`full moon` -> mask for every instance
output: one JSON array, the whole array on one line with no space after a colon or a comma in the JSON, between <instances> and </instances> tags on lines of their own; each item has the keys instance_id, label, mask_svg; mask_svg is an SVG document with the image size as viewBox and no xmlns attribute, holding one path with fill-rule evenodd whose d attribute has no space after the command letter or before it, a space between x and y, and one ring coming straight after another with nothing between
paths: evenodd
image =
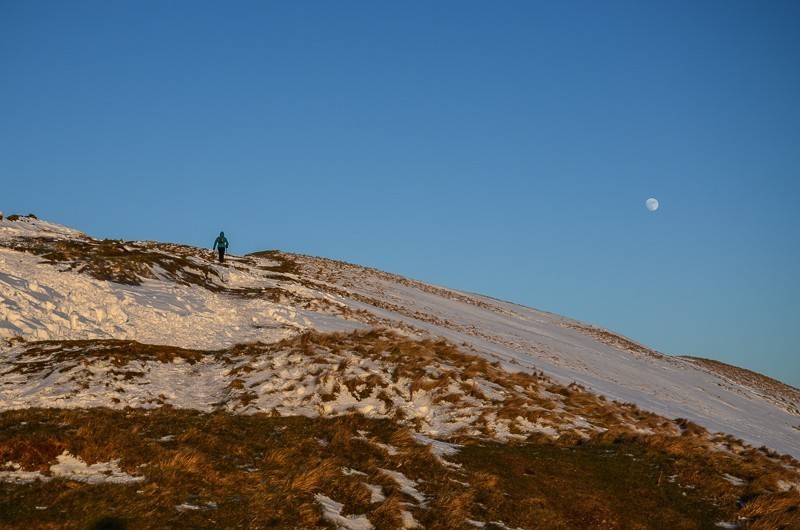
<instances>
[{"instance_id":1,"label":"full moon","mask_svg":"<svg viewBox=\"0 0 800 530\"><path fill-rule=\"evenodd\" d=\"M659 202L654 198L648 198L646 202L646 206L650 211L654 211L658 209L659 205Z\"/></svg>"}]
</instances>

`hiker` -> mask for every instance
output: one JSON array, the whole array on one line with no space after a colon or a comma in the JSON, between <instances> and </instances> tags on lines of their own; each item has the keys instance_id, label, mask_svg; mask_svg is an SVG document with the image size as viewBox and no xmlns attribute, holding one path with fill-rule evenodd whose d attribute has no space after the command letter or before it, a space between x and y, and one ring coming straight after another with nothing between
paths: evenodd
<instances>
[{"instance_id":1,"label":"hiker","mask_svg":"<svg viewBox=\"0 0 800 530\"><path fill-rule=\"evenodd\" d=\"M219 236L215 240L213 249L218 250L219 256L219 261L220 263L224 262L224 258L225 252L229 245L228 241L225 236L224 232L220 232Z\"/></svg>"}]
</instances>

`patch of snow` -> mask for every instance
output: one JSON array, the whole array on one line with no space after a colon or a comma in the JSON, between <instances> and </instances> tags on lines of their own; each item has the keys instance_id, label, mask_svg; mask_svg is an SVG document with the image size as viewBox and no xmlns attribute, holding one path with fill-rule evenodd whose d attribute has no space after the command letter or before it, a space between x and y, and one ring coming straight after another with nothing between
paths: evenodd
<instances>
[{"instance_id":1,"label":"patch of snow","mask_svg":"<svg viewBox=\"0 0 800 530\"><path fill-rule=\"evenodd\" d=\"M363 484L371 491L371 498L370 502L372 503L383 502L386 498L381 487L377 485L373 485L366 483Z\"/></svg>"},{"instance_id":2,"label":"patch of snow","mask_svg":"<svg viewBox=\"0 0 800 530\"><path fill-rule=\"evenodd\" d=\"M54 223L29 217L20 217L17 221L12 221L5 217L0 213L0 239L9 239L17 237L58 237L68 239L88 239L88 236L76 230Z\"/></svg>"},{"instance_id":3,"label":"patch of snow","mask_svg":"<svg viewBox=\"0 0 800 530\"><path fill-rule=\"evenodd\" d=\"M20 465L16 463L10 462L5 465L5 471L0 471L0 482L8 482L18 484L25 484L40 480L46 481L50 477L46 477L38 471L26 471L22 470Z\"/></svg>"},{"instance_id":4,"label":"patch of snow","mask_svg":"<svg viewBox=\"0 0 800 530\"><path fill-rule=\"evenodd\" d=\"M380 471L393 479L398 485L401 491L402 492L414 498L417 502L419 506L424 507L427 501L427 497L416 489L417 483L416 481L410 479L400 472L390 470L382 469Z\"/></svg>"},{"instance_id":5,"label":"patch of snow","mask_svg":"<svg viewBox=\"0 0 800 530\"><path fill-rule=\"evenodd\" d=\"M133 476L121 471L118 466L119 460L115 460L108 462L100 462L90 465L88 465L79 458L72 455L66 451L63 454L57 457L58 463L51 466L50 471L54 476L80 482L95 484L108 483L123 484L139 482L144 480L144 476Z\"/></svg>"},{"instance_id":6,"label":"patch of snow","mask_svg":"<svg viewBox=\"0 0 800 530\"><path fill-rule=\"evenodd\" d=\"M216 502L207 502L200 505L185 503L175 506L176 510L180 512L196 511L201 510L216 510L218 506Z\"/></svg>"},{"instance_id":7,"label":"patch of snow","mask_svg":"<svg viewBox=\"0 0 800 530\"><path fill-rule=\"evenodd\" d=\"M433 439L419 433L413 433L416 440L422 444L430 447L433 454L439 457L448 456L455 454L457 454L462 446Z\"/></svg>"},{"instance_id":8,"label":"patch of snow","mask_svg":"<svg viewBox=\"0 0 800 530\"><path fill-rule=\"evenodd\" d=\"M177 505L174 507L180 512L195 511L203 509L200 507L201 506L184 503L185 504Z\"/></svg>"},{"instance_id":9,"label":"patch of snow","mask_svg":"<svg viewBox=\"0 0 800 530\"><path fill-rule=\"evenodd\" d=\"M390 445L377 442L373 442L373 445L375 445L383 450L388 454L391 456L395 456L395 455L399 454L399 450L395 447Z\"/></svg>"},{"instance_id":10,"label":"patch of snow","mask_svg":"<svg viewBox=\"0 0 800 530\"><path fill-rule=\"evenodd\" d=\"M724 479L735 486L745 486L747 483L747 481L729 474L726 473L722 475Z\"/></svg>"},{"instance_id":11,"label":"patch of snow","mask_svg":"<svg viewBox=\"0 0 800 530\"><path fill-rule=\"evenodd\" d=\"M491 524L500 527L501 529L510 530L524 530L520 528L514 528L507 526L504 522L500 521L494 521L489 524Z\"/></svg>"},{"instance_id":12,"label":"patch of snow","mask_svg":"<svg viewBox=\"0 0 800 530\"><path fill-rule=\"evenodd\" d=\"M559 431L551 425L546 425L538 421L536 422L532 422L520 416L515 419L515 421L519 429L527 433L539 433L552 438L557 438L559 435Z\"/></svg>"},{"instance_id":13,"label":"patch of snow","mask_svg":"<svg viewBox=\"0 0 800 530\"><path fill-rule=\"evenodd\" d=\"M48 481L54 478L59 478L92 484L102 484L106 483L123 484L139 482L144 480L144 476L132 476L120 470L118 466L119 460L114 460L110 462L100 462L90 465L66 451L57 457L57 463L50 466L50 476L44 475L37 471L29 472L22 470L18 463L7 463L5 467L11 471L0 471L0 482L29 483L37 480Z\"/></svg>"},{"instance_id":14,"label":"patch of snow","mask_svg":"<svg viewBox=\"0 0 800 530\"><path fill-rule=\"evenodd\" d=\"M416 520L411 512L405 510L401 510L401 517L403 528L408 530L414 529L423 528L421 524Z\"/></svg>"},{"instance_id":15,"label":"patch of snow","mask_svg":"<svg viewBox=\"0 0 800 530\"><path fill-rule=\"evenodd\" d=\"M371 530L374 528L365 515L349 516L342 516L341 512L344 506L343 504L336 502L324 495L320 494L316 494L315 499L322 506L324 518L341 528L348 530Z\"/></svg>"}]
</instances>

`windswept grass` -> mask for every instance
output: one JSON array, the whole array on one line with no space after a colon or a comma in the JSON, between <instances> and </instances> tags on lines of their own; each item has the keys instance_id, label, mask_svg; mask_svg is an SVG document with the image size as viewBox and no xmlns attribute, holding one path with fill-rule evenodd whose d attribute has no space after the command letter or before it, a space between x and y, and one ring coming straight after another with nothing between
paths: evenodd
<instances>
[{"instance_id":1,"label":"windswept grass","mask_svg":"<svg viewBox=\"0 0 800 530\"><path fill-rule=\"evenodd\" d=\"M726 469L751 482L737 487L722 478L711 480L720 470L695 455L679 455L656 444L591 442L580 445L471 443L447 458L457 465L445 464L407 430L388 420L369 419L355 414L336 418L272 417L265 415L208 414L165 407L151 411L94 409L73 411L33 409L0 413L0 470L10 461L45 473L61 452L68 451L88 463L118 460L122 470L145 480L130 484L89 484L62 479L24 484L0 483L0 528L96 528L104 524L117 528L332 528L315 497L322 494L344 504L343 515L365 515L377 529L401 528L404 510L429 529L474 528L468 521L504 524L512 528L712 528L721 521L746 521L749 528L798 528L800 499L796 490L766 493L756 465L749 474L732 464ZM410 493L385 470L403 474L417 491ZM373 501L372 493L377 486L384 498Z\"/></svg>"},{"instance_id":2,"label":"windswept grass","mask_svg":"<svg viewBox=\"0 0 800 530\"><path fill-rule=\"evenodd\" d=\"M454 474L409 435L386 420L371 420L355 415L330 419L278 418L261 415L206 414L163 407L154 411L92 409L75 411L31 409L0 414L0 470L12 461L26 469L46 472L64 450L90 463L117 460L125 472L145 478L138 483L93 485L61 479L25 484L0 483L0 528L89 528L108 520L130 528L240 528L331 528L314 496L320 493L346 505L342 515L364 514L380 528L392 528L392 522L402 521L401 510L411 511L420 519L423 509L384 473L383 469L398 470L413 480L426 479L419 487L426 496L444 495L447 486L434 480ZM375 503L367 484L381 489L386 499ZM441 527L445 513L428 515L432 527ZM398 443L392 452L383 448Z\"/></svg>"}]
</instances>

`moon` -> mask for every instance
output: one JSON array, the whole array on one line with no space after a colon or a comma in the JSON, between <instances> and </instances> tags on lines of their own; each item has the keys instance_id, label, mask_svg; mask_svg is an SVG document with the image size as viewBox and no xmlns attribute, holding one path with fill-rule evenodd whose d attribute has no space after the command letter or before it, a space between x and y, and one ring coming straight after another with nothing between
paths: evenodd
<instances>
[{"instance_id":1,"label":"moon","mask_svg":"<svg viewBox=\"0 0 800 530\"><path fill-rule=\"evenodd\" d=\"M646 206L650 211L654 211L658 209L659 205L659 203L657 199L653 198L649 198L646 202Z\"/></svg>"}]
</instances>

